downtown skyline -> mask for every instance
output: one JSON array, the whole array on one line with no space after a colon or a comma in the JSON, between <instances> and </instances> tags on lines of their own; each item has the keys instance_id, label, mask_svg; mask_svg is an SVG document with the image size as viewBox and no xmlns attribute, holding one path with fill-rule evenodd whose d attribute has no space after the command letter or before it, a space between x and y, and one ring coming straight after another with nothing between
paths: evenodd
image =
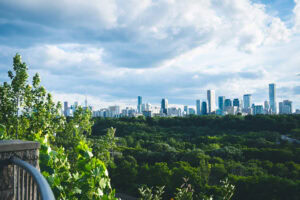
<instances>
[{"instance_id":1,"label":"downtown skyline","mask_svg":"<svg viewBox=\"0 0 300 200\"><path fill-rule=\"evenodd\" d=\"M88 103L87 99L85 99L83 107L89 107L93 111L93 115L99 115L99 113L110 112L109 110L114 109L113 113L118 116L125 111L125 113L145 114L143 111L150 111L161 116L169 116L169 111L173 112L174 116L183 116L191 114L203 115L210 114L224 115L229 114L236 114L240 113L244 115L251 114L300 114L300 109L294 106L292 101L288 99L282 100L278 100L276 94L276 83L269 83L268 100L267 98L262 105L252 100L252 94L242 94L243 98L236 97L232 98L224 96L215 96L215 90L207 90L207 98L202 100L198 99L195 100L194 105L179 105L169 104L168 98L162 98L160 105L145 101L143 101L143 96L137 96L136 105L128 105L123 107L118 104L110 105L106 107L100 107L96 108ZM70 109L74 112L79 104L76 101L68 106L69 102L65 101L64 103L63 112L65 116L70 115Z\"/></svg>"}]
</instances>

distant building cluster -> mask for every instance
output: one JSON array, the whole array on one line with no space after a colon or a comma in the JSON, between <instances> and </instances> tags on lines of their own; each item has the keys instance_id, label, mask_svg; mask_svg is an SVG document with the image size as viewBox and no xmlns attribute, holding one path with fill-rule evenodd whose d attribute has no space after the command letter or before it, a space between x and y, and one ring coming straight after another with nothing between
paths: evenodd
<instances>
[{"instance_id":1,"label":"distant building cluster","mask_svg":"<svg viewBox=\"0 0 300 200\"><path fill-rule=\"evenodd\" d=\"M196 101L196 109L187 105L183 106L183 110L177 107L170 107L167 98L162 98L160 107L151 105L150 103L143 103L142 97L138 95L137 102L137 108L128 107L121 109L119 105L110 106L107 108L103 108L99 110L94 111L92 107L87 105L87 100L85 100L85 104L84 108L87 108L93 111L93 116L94 117L109 117L113 118L124 117L136 117L140 116L151 117L157 116L166 117L172 117L179 116L177 117L192 115L208 115L212 114L221 115L229 115L227 114L236 115L246 115L269 114L293 114L292 103L293 102L289 100L285 100L277 105L276 98L276 85L273 83L269 85L269 100L264 101L264 105L257 105L252 102L252 94L244 94L242 99L237 98L231 99L224 96L220 96L216 99L215 92L214 90L207 90L207 100L200 101L198 98ZM63 112L65 116L72 116L78 106L78 102L75 102L74 105L69 106L68 102L64 102L64 110ZM298 109L293 113L296 114L300 114L300 110ZM217 100L218 104L218 108L216 105L216 100Z\"/></svg>"}]
</instances>

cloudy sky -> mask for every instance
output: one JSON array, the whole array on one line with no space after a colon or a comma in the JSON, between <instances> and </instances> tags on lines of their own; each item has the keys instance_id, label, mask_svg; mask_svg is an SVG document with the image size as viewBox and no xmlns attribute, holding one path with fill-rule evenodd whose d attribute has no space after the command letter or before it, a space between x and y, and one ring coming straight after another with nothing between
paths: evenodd
<instances>
[{"instance_id":1,"label":"cloudy sky","mask_svg":"<svg viewBox=\"0 0 300 200\"><path fill-rule=\"evenodd\" d=\"M116 104L127 105L135 105L139 94L144 101L157 105L163 97L168 98L170 104L178 104L194 105L196 99L206 100L206 89L215 89L217 96L221 95L227 98L241 98L244 93L251 93L255 102L259 105L268 98L268 83L277 83L277 102L287 98L294 102L294 108L300 108L300 0L50 0L0 0L0 81L7 81L7 72L12 66L12 58L18 51L27 64L31 76L37 72L41 75L43 85L55 96L56 100L72 102L76 101L83 102L86 95L90 104L98 108Z\"/></svg>"}]
</instances>

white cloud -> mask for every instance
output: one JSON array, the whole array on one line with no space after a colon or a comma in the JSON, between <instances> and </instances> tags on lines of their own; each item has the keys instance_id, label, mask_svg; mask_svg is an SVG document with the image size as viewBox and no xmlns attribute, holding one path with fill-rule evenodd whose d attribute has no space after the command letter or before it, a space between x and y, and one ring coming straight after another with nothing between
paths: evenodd
<instances>
[{"instance_id":1,"label":"white cloud","mask_svg":"<svg viewBox=\"0 0 300 200\"><path fill-rule=\"evenodd\" d=\"M300 0L294 0L296 5L295 6L293 11L294 15L294 22L295 26L294 24L294 29L296 32L300 31Z\"/></svg>"},{"instance_id":2,"label":"white cloud","mask_svg":"<svg viewBox=\"0 0 300 200\"><path fill-rule=\"evenodd\" d=\"M41 40L25 47L9 47L3 44L0 48L1 57L12 57L16 51L20 52L33 71L41 73L43 82L59 99L72 101L72 97L84 102L85 93L94 105L105 105L123 102L135 104L135 96L139 95L148 96L149 101L156 101L163 96L183 102L188 99L200 98L205 100L205 90L211 88L216 89L218 94L234 98L247 92L265 91L269 82L276 82L279 87L291 87L299 85L299 78L292 75L299 72L299 60L298 56L300 40L285 24L281 19L267 14L264 5L252 3L248 0L191 0L187 1L165 0L158 1L144 0L79 1L54 0L46 3L39 1L4 1L0 2L15 7L15 17L25 21L40 24L51 28L54 34L46 36L52 38L46 41ZM298 3L294 10L295 18L295 27L300 26L299 11L300 0L294 0ZM257 96L258 101L263 101L268 95L260 92ZM17 13L26 13L18 17ZM1 22L10 23L7 19ZM289 97L295 99L295 94Z\"/></svg>"}]
</instances>

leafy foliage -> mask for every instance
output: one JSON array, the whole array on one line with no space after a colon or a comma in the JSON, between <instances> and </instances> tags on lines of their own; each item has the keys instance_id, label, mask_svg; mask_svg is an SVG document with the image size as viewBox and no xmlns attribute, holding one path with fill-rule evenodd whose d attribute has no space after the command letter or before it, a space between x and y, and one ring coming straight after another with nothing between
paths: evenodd
<instances>
[{"instance_id":1,"label":"leafy foliage","mask_svg":"<svg viewBox=\"0 0 300 200\"><path fill-rule=\"evenodd\" d=\"M6 126L0 126L0 139L16 138L26 140L32 140L39 141L41 145L40 154L40 165L41 171L48 181L57 199L80 199L84 200L88 199L115 200L115 192L111 187L107 169L104 163L98 158L93 155L91 145L85 137L90 134L93 123L91 120L91 111L80 107L76 111L73 118L67 121L60 111L61 107L60 103L54 104L51 94L47 93L44 87L40 86L41 81L38 74L34 75L31 86L27 81L28 77L26 64L21 61L21 56L17 54L14 58L13 71L7 72L11 82L0 85L0 122Z\"/></svg>"}]
</instances>

